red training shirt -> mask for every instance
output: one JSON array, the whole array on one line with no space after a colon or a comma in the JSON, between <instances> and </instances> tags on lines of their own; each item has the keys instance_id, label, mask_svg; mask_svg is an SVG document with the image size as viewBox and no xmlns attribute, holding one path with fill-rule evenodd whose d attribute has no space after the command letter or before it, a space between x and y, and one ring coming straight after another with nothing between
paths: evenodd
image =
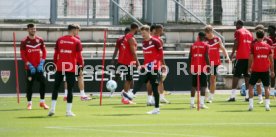
<instances>
[{"instance_id":1,"label":"red training shirt","mask_svg":"<svg viewBox=\"0 0 276 137\"><path fill-rule=\"evenodd\" d=\"M151 65L154 65L154 70L159 70L161 66L161 61L163 58L163 49L162 45L158 39L151 37L150 40L146 41L145 40L142 42L142 46L144 57L144 65L146 66L150 64L148 63L154 63Z\"/></svg>"},{"instance_id":2,"label":"red training shirt","mask_svg":"<svg viewBox=\"0 0 276 137\"><path fill-rule=\"evenodd\" d=\"M209 57L211 65L213 65L217 66L221 64L220 55L220 41L221 41L219 37L215 36L211 39L206 38L207 45L208 43L209 45Z\"/></svg>"},{"instance_id":3,"label":"red training shirt","mask_svg":"<svg viewBox=\"0 0 276 137\"><path fill-rule=\"evenodd\" d=\"M124 53L124 48L123 44L125 36L121 36L123 37L119 37L116 42L116 47L118 50L119 51L118 56L118 63L122 64L123 62L123 58L124 60L123 55L124 55L123 51Z\"/></svg>"},{"instance_id":4,"label":"red training shirt","mask_svg":"<svg viewBox=\"0 0 276 137\"><path fill-rule=\"evenodd\" d=\"M128 33L125 37L123 43L123 54L122 56L123 58L121 63L125 65L135 64L134 63L135 61L131 51L130 48L129 40L135 37L134 36L134 35L130 33ZM135 49L137 49L137 43L135 43Z\"/></svg>"},{"instance_id":5,"label":"red training shirt","mask_svg":"<svg viewBox=\"0 0 276 137\"><path fill-rule=\"evenodd\" d=\"M243 27L243 28L238 29L236 30L234 35L235 39L237 42L238 43L237 48L236 59L249 59L250 50L251 44L253 40L253 36L252 33Z\"/></svg>"},{"instance_id":6,"label":"red training shirt","mask_svg":"<svg viewBox=\"0 0 276 137\"><path fill-rule=\"evenodd\" d=\"M209 50L209 45L207 43L200 41L196 41L192 46L190 49L191 59L191 72L194 73L199 73L203 72L206 73L207 71L206 67L207 65L206 59L205 58L205 54L208 54Z\"/></svg>"},{"instance_id":7,"label":"red training shirt","mask_svg":"<svg viewBox=\"0 0 276 137\"><path fill-rule=\"evenodd\" d=\"M269 57L272 53L271 47L266 43L263 41L256 41L253 45L252 43L251 51L251 55L252 53L254 57L252 67L251 66L252 72L265 72L269 71L270 64Z\"/></svg>"}]
</instances>

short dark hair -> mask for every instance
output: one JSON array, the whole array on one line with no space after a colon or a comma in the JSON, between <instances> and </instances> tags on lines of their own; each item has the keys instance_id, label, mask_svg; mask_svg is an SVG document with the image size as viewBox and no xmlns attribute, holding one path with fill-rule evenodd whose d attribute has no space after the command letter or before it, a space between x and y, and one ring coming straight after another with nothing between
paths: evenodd
<instances>
[{"instance_id":1,"label":"short dark hair","mask_svg":"<svg viewBox=\"0 0 276 137\"><path fill-rule=\"evenodd\" d=\"M78 29L76 25L72 24L69 24L68 27L68 31L70 31L74 29Z\"/></svg>"},{"instance_id":2,"label":"short dark hair","mask_svg":"<svg viewBox=\"0 0 276 137\"><path fill-rule=\"evenodd\" d=\"M150 26L150 32L154 32L152 31L156 29L156 24L154 24Z\"/></svg>"},{"instance_id":3,"label":"short dark hair","mask_svg":"<svg viewBox=\"0 0 276 137\"><path fill-rule=\"evenodd\" d=\"M128 27L126 27L124 31L125 35L126 34L130 32L130 28Z\"/></svg>"},{"instance_id":4,"label":"short dark hair","mask_svg":"<svg viewBox=\"0 0 276 137\"><path fill-rule=\"evenodd\" d=\"M139 26L136 22L132 22L134 23L131 23L130 28L133 29L138 29L139 27Z\"/></svg>"},{"instance_id":5,"label":"short dark hair","mask_svg":"<svg viewBox=\"0 0 276 137\"><path fill-rule=\"evenodd\" d=\"M156 24L155 27L157 29L163 29L163 25L161 24Z\"/></svg>"},{"instance_id":6,"label":"short dark hair","mask_svg":"<svg viewBox=\"0 0 276 137\"><path fill-rule=\"evenodd\" d=\"M273 25L269 25L268 28L273 28L271 29L276 30L276 27Z\"/></svg>"},{"instance_id":7,"label":"short dark hair","mask_svg":"<svg viewBox=\"0 0 276 137\"><path fill-rule=\"evenodd\" d=\"M239 19L236 23L236 25L244 26L242 25L244 25L244 21L240 20Z\"/></svg>"},{"instance_id":8,"label":"short dark hair","mask_svg":"<svg viewBox=\"0 0 276 137\"><path fill-rule=\"evenodd\" d=\"M258 30L256 33L257 38L259 39L264 38L265 33L264 32L263 30Z\"/></svg>"},{"instance_id":9,"label":"short dark hair","mask_svg":"<svg viewBox=\"0 0 276 137\"><path fill-rule=\"evenodd\" d=\"M30 28L34 28L35 26L35 24L31 23L29 24L27 24L27 28L29 29Z\"/></svg>"},{"instance_id":10,"label":"short dark hair","mask_svg":"<svg viewBox=\"0 0 276 137\"><path fill-rule=\"evenodd\" d=\"M199 31L198 36L201 41L205 38L206 34L204 32L200 32Z\"/></svg>"}]
</instances>

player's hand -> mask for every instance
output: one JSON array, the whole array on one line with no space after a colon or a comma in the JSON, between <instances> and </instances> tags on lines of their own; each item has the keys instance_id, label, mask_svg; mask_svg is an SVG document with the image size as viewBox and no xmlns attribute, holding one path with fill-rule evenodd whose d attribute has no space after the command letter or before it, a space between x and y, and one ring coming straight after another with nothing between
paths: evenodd
<instances>
[{"instance_id":1,"label":"player's hand","mask_svg":"<svg viewBox=\"0 0 276 137\"><path fill-rule=\"evenodd\" d=\"M233 62L232 61L229 57L227 59L226 57L226 62L229 63Z\"/></svg>"},{"instance_id":2,"label":"player's hand","mask_svg":"<svg viewBox=\"0 0 276 137\"><path fill-rule=\"evenodd\" d=\"M248 74L251 74L252 73L252 69L250 68L248 68Z\"/></svg>"},{"instance_id":3,"label":"player's hand","mask_svg":"<svg viewBox=\"0 0 276 137\"><path fill-rule=\"evenodd\" d=\"M40 63L37 68L37 70L40 74L41 73L44 71L43 65L44 67L45 60L42 59L40 62Z\"/></svg>"},{"instance_id":4,"label":"player's hand","mask_svg":"<svg viewBox=\"0 0 276 137\"><path fill-rule=\"evenodd\" d=\"M275 76L275 72L271 72L271 78L274 78Z\"/></svg>"},{"instance_id":5,"label":"player's hand","mask_svg":"<svg viewBox=\"0 0 276 137\"><path fill-rule=\"evenodd\" d=\"M230 56L230 60L233 61L234 60L233 57L233 52Z\"/></svg>"},{"instance_id":6,"label":"player's hand","mask_svg":"<svg viewBox=\"0 0 276 137\"><path fill-rule=\"evenodd\" d=\"M35 68L31 63L27 63L28 65L28 67L32 75L36 73L36 69Z\"/></svg>"}]
</instances>

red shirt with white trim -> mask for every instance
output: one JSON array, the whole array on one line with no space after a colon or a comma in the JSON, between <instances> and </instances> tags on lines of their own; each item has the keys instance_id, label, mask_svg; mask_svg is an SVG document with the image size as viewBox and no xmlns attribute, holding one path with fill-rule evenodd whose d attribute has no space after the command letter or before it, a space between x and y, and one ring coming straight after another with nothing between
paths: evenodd
<instances>
[{"instance_id":1,"label":"red shirt with white trim","mask_svg":"<svg viewBox=\"0 0 276 137\"><path fill-rule=\"evenodd\" d=\"M123 62L123 51L124 53L123 44L125 36L121 36L123 37L119 37L116 42L116 47L118 50L119 51L118 56L118 63L122 64Z\"/></svg>"},{"instance_id":2,"label":"red shirt with white trim","mask_svg":"<svg viewBox=\"0 0 276 137\"><path fill-rule=\"evenodd\" d=\"M191 46L190 50L191 58L191 66L190 66L192 74L193 73L202 73L200 72L206 73L207 71L207 67L206 69L207 63L205 58L205 54L208 54L209 50L209 45L206 43L201 41L197 41Z\"/></svg>"},{"instance_id":3,"label":"red shirt with white trim","mask_svg":"<svg viewBox=\"0 0 276 137\"><path fill-rule=\"evenodd\" d=\"M158 39L151 37L150 40L146 41L145 40L142 42L142 46L144 57L144 65L145 67L149 67L149 65L154 66L153 70L159 70L161 66L161 61L163 58L163 49L162 45Z\"/></svg>"},{"instance_id":4,"label":"red shirt with white trim","mask_svg":"<svg viewBox=\"0 0 276 137\"><path fill-rule=\"evenodd\" d=\"M252 72L265 72L269 71L270 64L269 57L272 53L271 47L266 43L263 41L256 41L253 45L252 43L251 51L251 55L252 53L254 57L252 67L251 66Z\"/></svg>"},{"instance_id":5,"label":"red shirt with white trim","mask_svg":"<svg viewBox=\"0 0 276 137\"><path fill-rule=\"evenodd\" d=\"M54 61L57 67L57 71L71 72L75 72L76 70L76 64L83 66L83 59L81 54L82 50L82 46L80 40L73 36L67 35L61 37L57 40L55 50L54 57Z\"/></svg>"},{"instance_id":6,"label":"red shirt with white trim","mask_svg":"<svg viewBox=\"0 0 276 137\"><path fill-rule=\"evenodd\" d=\"M134 35L130 33L128 33L125 37L123 43L123 54L122 56L123 58L121 63L125 65L135 64L135 61L131 51L130 48L129 40L135 37L134 36ZM135 43L135 49L137 49L137 43Z\"/></svg>"},{"instance_id":7,"label":"red shirt with white trim","mask_svg":"<svg viewBox=\"0 0 276 137\"><path fill-rule=\"evenodd\" d=\"M208 43L209 45L209 54L210 64L213 65L217 66L221 64L220 55L220 41L221 41L219 37L215 36L211 39L206 38L207 45Z\"/></svg>"},{"instance_id":8,"label":"red shirt with white trim","mask_svg":"<svg viewBox=\"0 0 276 137\"><path fill-rule=\"evenodd\" d=\"M45 47L44 40L36 35L34 39L30 39L28 36L21 41L20 50L22 60L25 62L25 69L29 69L26 63L28 62L32 64L35 68L36 67L40 64L41 59L45 60L47 52ZM41 53L42 51L42 55Z\"/></svg>"},{"instance_id":9,"label":"red shirt with white trim","mask_svg":"<svg viewBox=\"0 0 276 137\"><path fill-rule=\"evenodd\" d=\"M243 28L238 29L236 30L234 35L235 37L235 39L238 43L237 48L236 59L249 59L250 52L250 48L253 40L253 36L252 33L243 27Z\"/></svg>"}]
</instances>

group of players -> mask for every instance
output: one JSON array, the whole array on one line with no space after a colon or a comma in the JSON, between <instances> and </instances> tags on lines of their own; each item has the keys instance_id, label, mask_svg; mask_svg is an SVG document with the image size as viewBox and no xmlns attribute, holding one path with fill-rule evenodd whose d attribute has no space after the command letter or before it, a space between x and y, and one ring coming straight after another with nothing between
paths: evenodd
<instances>
[{"instance_id":1,"label":"group of players","mask_svg":"<svg viewBox=\"0 0 276 137\"><path fill-rule=\"evenodd\" d=\"M249 101L249 111L253 111L253 86L257 83L259 98L259 103L262 103L261 82L265 89L265 110L270 111L269 102L270 80L273 88L275 84L274 63L276 56L274 53L276 42L275 26L268 26L269 37L265 37L264 27L261 25L256 26L256 39L254 40L252 33L243 27L243 21L240 20L236 22L235 42L230 58L220 38L214 35L213 31L213 27L209 25L204 28L204 32L199 32L196 42L191 46L189 58L190 70L192 77L192 85L190 107L195 109L195 93L199 85L200 88L200 108L203 109L209 108L205 105L205 96L206 90L210 89L210 93L207 98L207 103L212 103L216 87L217 66L221 65L220 54L221 49L228 62L232 62L235 52L236 54L232 87L232 93L228 101L235 101L237 83L243 74L247 89L245 101ZM116 65L116 73L115 80L118 81L121 74L125 73L124 87L121 94L123 104L135 104L133 101L137 92L143 84L146 84L148 95L147 105L156 107L147 114L160 114L159 103L170 103L165 97L164 82L167 72L163 51L163 41L161 37L163 34L163 26L159 24L150 26L144 25L139 28L138 24L132 23L129 28L125 28L125 35L121 37L117 40L115 49L112 60L112 64L115 65L115 59L118 53L118 59ZM74 80L77 73L79 86L81 94L81 101L92 99L85 95L82 70L84 63L82 56L82 47L80 39L78 35L81 26L71 23L68 27L68 34L57 39L54 56L54 62L56 65L55 82L52 94L52 103L48 116L54 116L59 88L65 76L66 81L64 85L65 89L64 101L67 101L66 116L76 116L72 111L73 93ZM40 108L49 109L44 100L45 94L45 79L43 75L43 70L47 52L45 46L43 39L36 35L36 26L28 23L27 28L29 35L21 41L21 58L25 62L27 90L28 110L32 110L32 87L35 80L40 81ZM144 64L141 66L136 53L137 49L137 42L134 36L139 30L143 39L142 47L144 58ZM140 73L138 82L134 85L133 82L133 68L136 68ZM127 68L126 71L120 68ZM207 65L212 66L208 69ZM42 55L39 54L42 50Z\"/></svg>"}]
</instances>

